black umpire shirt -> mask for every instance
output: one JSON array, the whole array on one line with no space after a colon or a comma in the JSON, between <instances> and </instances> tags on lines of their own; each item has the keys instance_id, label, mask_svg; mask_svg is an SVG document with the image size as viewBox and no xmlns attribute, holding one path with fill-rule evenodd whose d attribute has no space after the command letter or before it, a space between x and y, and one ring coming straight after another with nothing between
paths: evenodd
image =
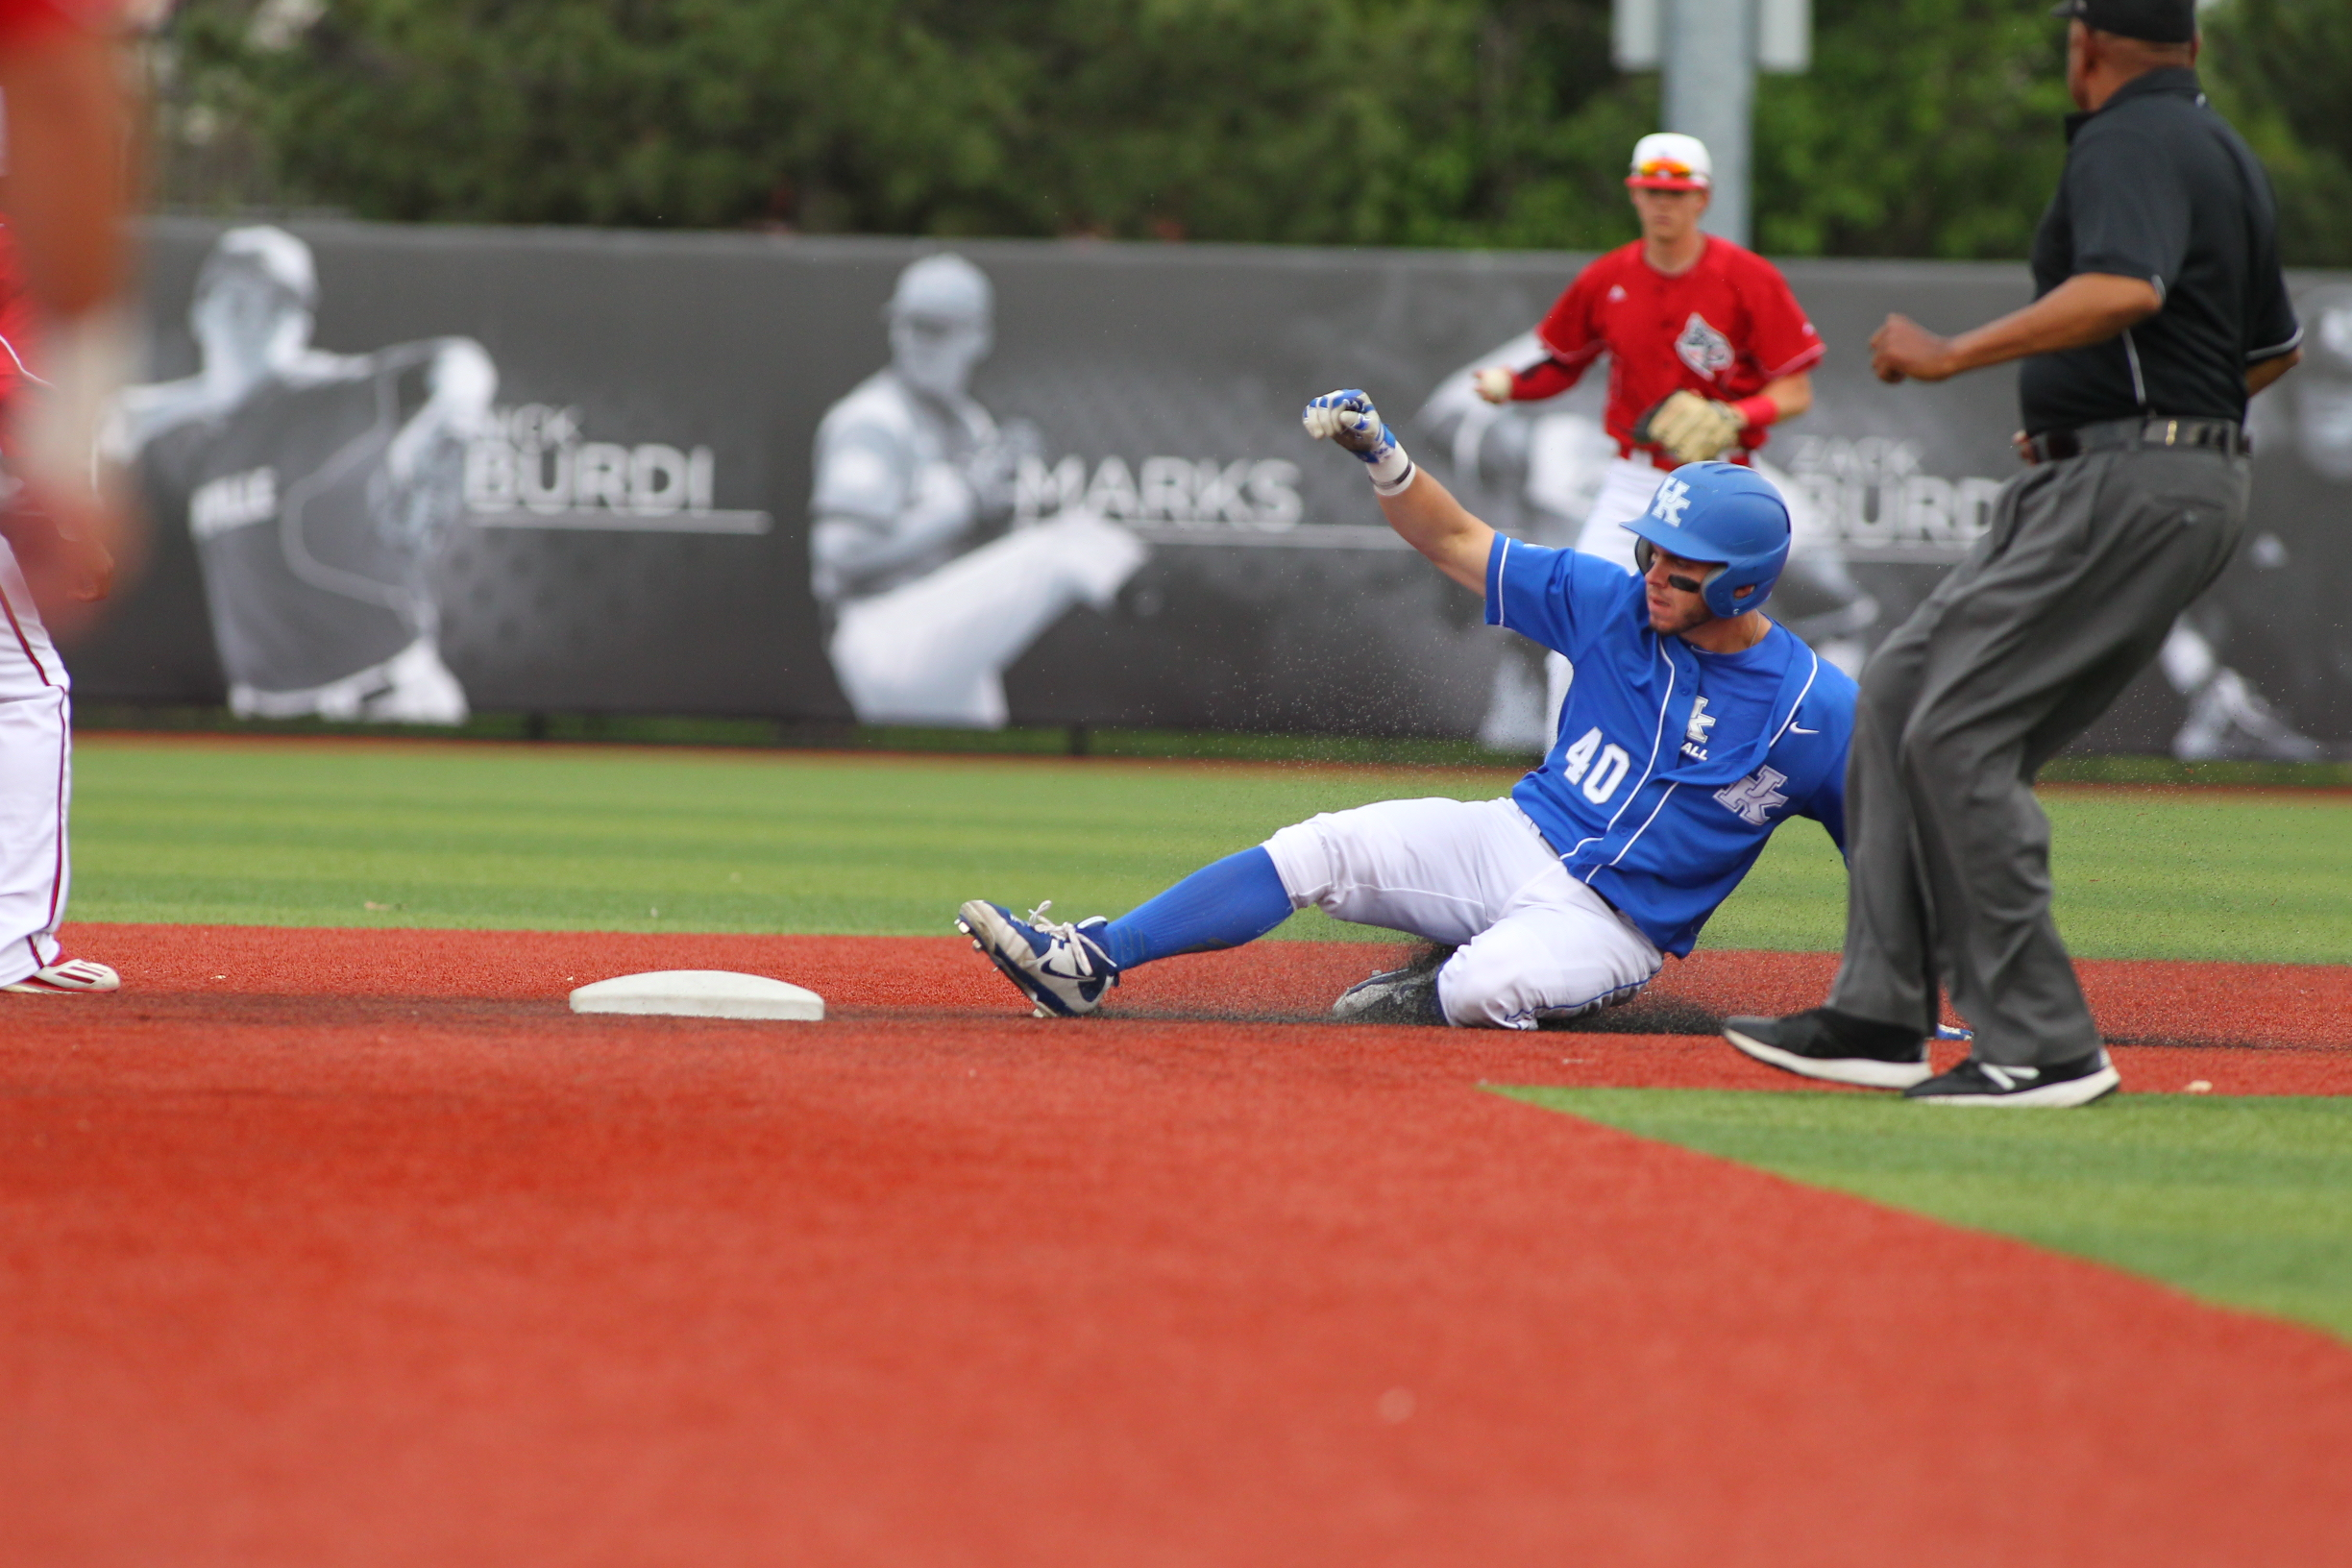
<instances>
[{"instance_id":1,"label":"black umpire shirt","mask_svg":"<svg viewBox=\"0 0 2352 1568\"><path fill-rule=\"evenodd\" d=\"M2068 117L2069 155L2059 187L2040 224L2031 256L2037 299L2079 273L2146 278L2164 301L2160 311L2108 342L2026 358L2020 371L2023 426L2030 434L2145 414L2242 420L2247 366L2293 350L2301 335L2277 257L2274 197L2266 176L2245 143L2206 103L2193 69L2168 66L2129 80L2097 112Z\"/></svg>"}]
</instances>

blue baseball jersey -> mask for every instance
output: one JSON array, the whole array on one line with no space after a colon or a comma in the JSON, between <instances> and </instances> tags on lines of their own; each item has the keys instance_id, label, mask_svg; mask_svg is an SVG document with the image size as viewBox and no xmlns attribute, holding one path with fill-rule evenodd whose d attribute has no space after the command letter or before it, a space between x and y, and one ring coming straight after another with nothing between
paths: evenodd
<instances>
[{"instance_id":1,"label":"blue baseball jersey","mask_svg":"<svg viewBox=\"0 0 2352 1568\"><path fill-rule=\"evenodd\" d=\"M1511 794L1574 875L1595 888L1663 951L1686 955L1708 918L1747 873L1774 828L1792 815L1818 820L1844 851L1844 775L1853 723L1856 685L1781 625L1741 653L1711 654L1651 629L1642 579L1601 557L1530 545L1498 534L1486 568L1486 620L1567 655L1577 671L1554 746L1545 760Z\"/></svg>"}]
</instances>

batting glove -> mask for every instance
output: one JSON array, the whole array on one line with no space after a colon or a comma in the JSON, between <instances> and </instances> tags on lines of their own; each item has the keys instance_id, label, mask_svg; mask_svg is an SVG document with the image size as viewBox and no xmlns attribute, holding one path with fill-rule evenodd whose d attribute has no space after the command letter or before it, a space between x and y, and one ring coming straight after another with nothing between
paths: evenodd
<instances>
[{"instance_id":1,"label":"batting glove","mask_svg":"<svg viewBox=\"0 0 2352 1568\"><path fill-rule=\"evenodd\" d=\"M1637 444L1656 444L1678 464L1713 459L1737 441L1747 423L1744 415L1732 405L1682 389L1672 393L1645 415L1633 433Z\"/></svg>"},{"instance_id":2,"label":"batting glove","mask_svg":"<svg viewBox=\"0 0 2352 1568\"><path fill-rule=\"evenodd\" d=\"M1353 389L1332 392L1311 401L1303 410L1302 421L1307 432L1315 439L1330 439L1366 463L1375 491L1384 497L1399 494L1412 482L1417 470L1384 424L1367 393Z\"/></svg>"}]
</instances>

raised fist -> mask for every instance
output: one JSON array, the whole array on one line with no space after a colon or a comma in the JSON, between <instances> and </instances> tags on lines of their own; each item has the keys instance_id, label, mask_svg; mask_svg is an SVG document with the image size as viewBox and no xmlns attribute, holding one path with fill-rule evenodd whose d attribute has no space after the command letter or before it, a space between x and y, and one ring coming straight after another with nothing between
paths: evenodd
<instances>
[{"instance_id":1,"label":"raised fist","mask_svg":"<svg viewBox=\"0 0 2352 1568\"><path fill-rule=\"evenodd\" d=\"M1397 445L1366 392L1351 389L1332 392L1312 400L1303 410L1302 421L1308 434L1316 439L1329 439L1368 464L1378 465Z\"/></svg>"}]
</instances>

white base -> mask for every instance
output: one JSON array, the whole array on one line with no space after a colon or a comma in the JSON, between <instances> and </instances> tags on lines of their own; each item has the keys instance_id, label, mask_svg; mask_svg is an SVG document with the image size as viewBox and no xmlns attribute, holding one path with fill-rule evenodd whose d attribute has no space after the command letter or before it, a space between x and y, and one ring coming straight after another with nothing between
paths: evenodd
<instances>
[{"instance_id":1,"label":"white base","mask_svg":"<svg viewBox=\"0 0 2352 1568\"><path fill-rule=\"evenodd\" d=\"M669 970L627 975L582 986L570 993L571 1010L582 1014L645 1015L820 1021L825 1017L822 997L803 988L762 976L721 970Z\"/></svg>"}]
</instances>

